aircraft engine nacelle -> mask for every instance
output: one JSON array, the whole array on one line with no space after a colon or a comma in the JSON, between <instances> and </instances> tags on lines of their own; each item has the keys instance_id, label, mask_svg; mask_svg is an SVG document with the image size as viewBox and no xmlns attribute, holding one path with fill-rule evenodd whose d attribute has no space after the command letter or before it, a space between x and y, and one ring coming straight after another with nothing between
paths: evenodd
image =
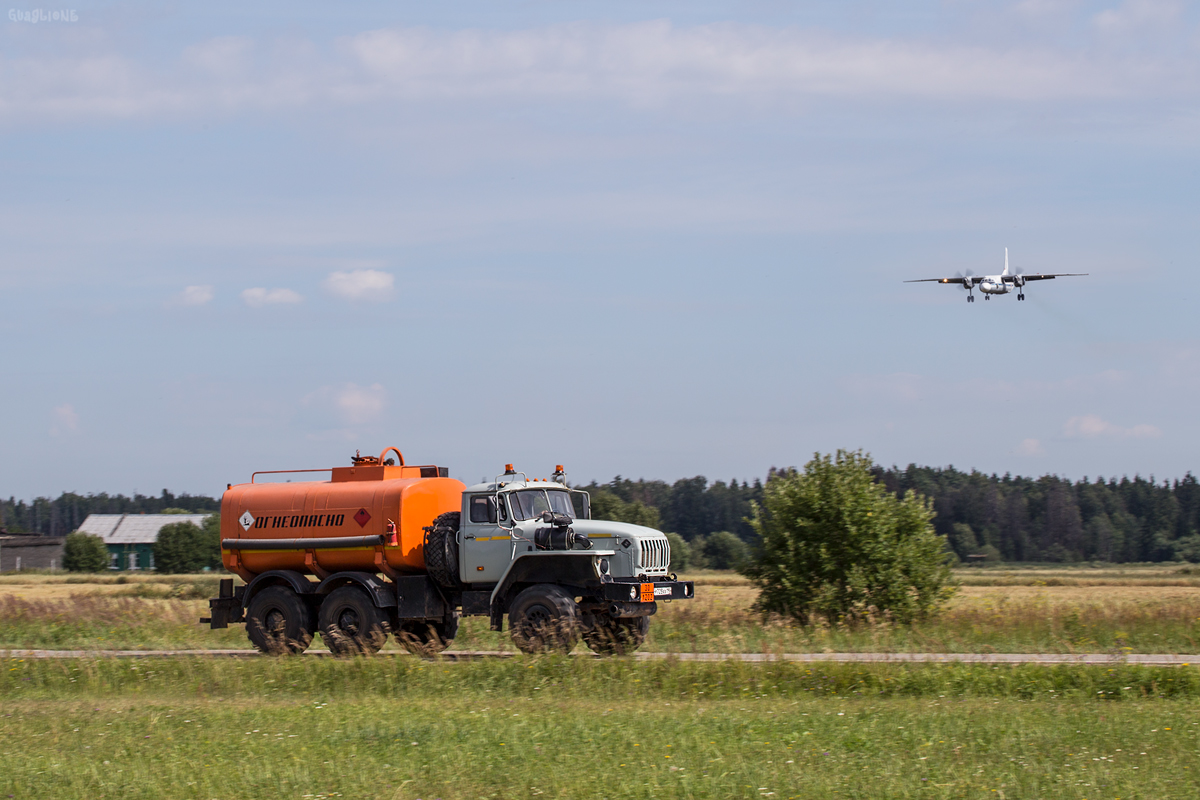
<instances>
[{"instance_id":1,"label":"aircraft engine nacelle","mask_svg":"<svg viewBox=\"0 0 1200 800\"><path fill-rule=\"evenodd\" d=\"M963 280L963 284L965 288L970 289L974 286L975 282L973 278L969 277L965 277Z\"/></svg>"},{"instance_id":2,"label":"aircraft engine nacelle","mask_svg":"<svg viewBox=\"0 0 1200 800\"><path fill-rule=\"evenodd\" d=\"M1013 282L1018 287L1023 287L1026 283L1026 279L1022 276L1019 275L1014 277Z\"/></svg>"}]
</instances>

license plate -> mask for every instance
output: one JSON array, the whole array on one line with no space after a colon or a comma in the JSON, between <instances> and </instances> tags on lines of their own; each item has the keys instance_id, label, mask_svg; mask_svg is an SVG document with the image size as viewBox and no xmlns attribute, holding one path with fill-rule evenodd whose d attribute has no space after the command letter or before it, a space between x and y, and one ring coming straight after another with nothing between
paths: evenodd
<instances>
[{"instance_id":1,"label":"license plate","mask_svg":"<svg viewBox=\"0 0 1200 800\"><path fill-rule=\"evenodd\" d=\"M640 601L645 603L650 602L654 602L655 594L655 588L653 583L642 583L640 586Z\"/></svg>"},{"instance_id":2,"label":"license plate","mask_svg":"<svg viewBox=\"0 0 1200 800\"><path fill-rule=\"evenodd\" d=\"M672 587L668 586L662 587L655 587L654 592L654 596L670 596L672 593Z\"/></svg>"}]
</instances>

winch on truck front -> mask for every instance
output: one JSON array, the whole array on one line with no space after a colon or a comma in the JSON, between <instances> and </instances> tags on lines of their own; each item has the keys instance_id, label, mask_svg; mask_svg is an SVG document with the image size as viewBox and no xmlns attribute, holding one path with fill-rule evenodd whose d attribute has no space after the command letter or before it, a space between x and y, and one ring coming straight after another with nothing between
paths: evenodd
<instances>
[{"instance_id":1,"label":"winch on truck front","mask_svg":"<svg viewBox=\"0 0 1200 800\"><path fill-rule=\"evenodd\" d=\"M256 483L257 472L248 484L231 485L222 500L221 524L223 564L246 582L235 589L233 579L222 580L220 596L210 600L211 616L202 620L217 628L245 621L249 638L263 653L303 653L318 630L331 651L344 654L378 652L390 632L409 651L428 655L446 648L455 636L461 615L488 616L493 630L502 630L505 615L515 644L524 652L569 651L581 637L592 650L602 653L629 653L643 643L658 600L692 598L694 585L669 574L670 550L664 533L640 526L591 519L589 494L567 487L561 464L550 480L531 480L510 465L492 482L466 487L440 466L407 466L398 448L388 448L377 457L355 456L352 466L332 468L329 482Z\"/></svg>"}]
</instances>

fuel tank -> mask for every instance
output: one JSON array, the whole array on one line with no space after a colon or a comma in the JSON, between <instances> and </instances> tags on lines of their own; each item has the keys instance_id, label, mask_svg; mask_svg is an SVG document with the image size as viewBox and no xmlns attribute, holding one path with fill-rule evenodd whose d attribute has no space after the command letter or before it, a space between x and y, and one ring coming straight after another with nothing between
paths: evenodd
<instances>
[{"instance_id":1,"label":"fuel tank","mask_svg":"<svg viewBox=\"0 0 1200 800\"><path fill-rule=\"evenodd\" d=\"M448 477L446 467L405 465L399 450L390 447L377 458L356 456L352 466L318 470L304 470L254 473L250 483L229 486L220 504L223 566L247 580L260 573L275 569L297 570L319 576L342 570L393 573L418 573L424 571L423 528L444 512L461 510L463 483ZM329 481L258 482L259 476L296 472L330 472ZM338 539L355 541L355 547L339 547ZM398 458L384 460L390 450ZM364 544L366 537L383 537ZM305 547L305 540L311 540L314 547ZM248 540L244 549L237 540Z\"/></svg>"}]
</instances>

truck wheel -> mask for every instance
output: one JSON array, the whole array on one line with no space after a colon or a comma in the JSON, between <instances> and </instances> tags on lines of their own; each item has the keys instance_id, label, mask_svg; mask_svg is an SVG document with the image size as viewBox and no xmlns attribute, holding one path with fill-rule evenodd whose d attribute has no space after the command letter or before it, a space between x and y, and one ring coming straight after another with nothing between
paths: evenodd
<instances>
[{"instance_id":1,"label":"truck wheel","mask_svg":"<svg viewBox=\"0 0 1200 800\"><path fill-rule=\"evenodd\" d=\"M382 616L366 593L356 586L342 586L329 594L322 603L319 617L322 636L329 650L336 655L365 655L377 653L386 641L386 632Z\"/></svg>"},{"instance_id":2,"label":"truck wheel","mask_svg":"<svg viewBox=\"0 0 1200 800\"><path fill-rule=\"evenodd\" d=\"M461 512L455 511L441 514L434 521L432 525L424 528L424 558L427 571L436 584L445 588L458 588L463 585L459 578L459 554L457 536L460 525Z\"/></svg>"},{"instance_id":3,"label":"truck wheel","mask_svg":"<svg viewBox=\"0 0 1200 800\"><path fill-rule=\"evenodd\" d=\"M257 593L250 602L246 615L246 628L249 639L260 652L270 655L302 654L311 644L314 628L311 611L296 592L286 586L270 586Z\"/></svg>"},{"instance_id":4,"label":"truck wheel","mask_svg":"<svg viewBox=\"0 0 1200 800\"><path fill-rule=\"evenodd\" d=\"M571 595L557 585L543 584L524 589L514 600L509 609L509 625L514 644L522 651L529 654L549 652L569 653L578 641L579 633L578 607Z\"/></svg>"},{"instance_id":5,"label":"truck wheel","mask_svg":"<svg viewBox=\"0 0 1200 800\"><path fill-rule=\"evenodd\" d=\"M397 642L409 652L421 656L431 656L443 651L451 644L458 631L460 616L456 611L449 621L408 620L401 622L395 635Z\"/></svg>"},{"instance_id":6,"label":"truck wheel","mask_svg":"<svg viewBox=\"0 0 1200 800\"><path fill-rule=\"evenodd\" d=\"M597 617L596 624L583 630L582 637L587 646L595 653L603 655L625 655L633 653L644 643L650 626L649 617L622 618L616 619L607 616Z\"/></svg>"}]
</instances>

